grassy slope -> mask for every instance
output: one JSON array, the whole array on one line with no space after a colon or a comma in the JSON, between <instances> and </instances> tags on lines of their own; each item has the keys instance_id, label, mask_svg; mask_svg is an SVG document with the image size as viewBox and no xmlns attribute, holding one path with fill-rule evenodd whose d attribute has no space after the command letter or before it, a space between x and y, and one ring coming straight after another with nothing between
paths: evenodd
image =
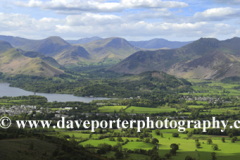
<instances>
[{"instance_id":1,"label":"grassy slope","mask_svg":"<svg viewBox=\"0 0 240 160\"><path fill-rule=\"evenodd\" d=\"M36 75L39 76L51 76L58 75L63 73L63 71L53 67L45 62L39 58L31 58L23 56L18 50L13 48L13 49L10 50L4 53L0 54L0 59L1 63L0 67L0 71L5 73L16 74Z\"/></svg>"},{"instance_id":2,"label":"grassy slope","mask_svg":"<svg viewBox=\"0 0 240 160\"><path fill-rule=\"evenodd\" d=\"M57 68L60 68L61 66L54 58L47 56L44 55L40 53L32 51L26 51L28 52L23 51L22 51L21 55L22 54L27 57L33 58L37 58L38 57L45 61L47 63Z\"/></svg>"}]
</instances>

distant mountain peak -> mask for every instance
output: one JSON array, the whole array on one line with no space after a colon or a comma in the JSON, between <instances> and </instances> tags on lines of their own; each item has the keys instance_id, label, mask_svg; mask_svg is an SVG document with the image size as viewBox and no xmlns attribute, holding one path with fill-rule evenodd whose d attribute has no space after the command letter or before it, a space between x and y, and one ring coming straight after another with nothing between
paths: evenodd
<instances>
[{"instance_id":1,"label":"distant mountain peak","mask_svg":"<svg viewBox=\"0 0 240 160\"><path fill-rule=\"evenodd\" d=\"M116 37L112 37L108 39L111 41L108 42L106 46L111 47L118 49L125 46L126 45L130 45L128 46L135 47L126 40L122 38Z\"/></svg>"},{"instance_id":2,"label":"distant mountain peak","mask_svg":"<svg viewBox=\"0 0 240 160\"><path fill-rule=\"evenodd\" d=\"M92 42L98 40L102 39L103 38L96 36L95 36L88 38L84 38L76 40L67 40L68 43L73 44L84 44Z\"/></svg>"},{"instance_id":3,"label":"distant mountain peak","mask_svg":"<svg viewBox=\"0 0 240 160\"><path fill-rule=\"evenodd\" d=\"M50 37L49 37L43 40L44 42L45 40L45 42L50 40L51 42L56 43L63 45L67 45L70 46L70 44L60 37L58 36L52 36Z\"/></svg>"},{"instance_id":4,"label":"distant mountain peak","mask_svg":"<svg viewBox=\"0 0 240 160\"><path fill-rule=\"evenodd\" d=\"M154 38L154 39L143 41L129 41L132 45L138 47L138 48L149 49L154 49L169 48L173 49L175 48L179 48L188 44L192 42L185 42L175 41L171 41L161 38Z\"/></svg>"}]
</instances>

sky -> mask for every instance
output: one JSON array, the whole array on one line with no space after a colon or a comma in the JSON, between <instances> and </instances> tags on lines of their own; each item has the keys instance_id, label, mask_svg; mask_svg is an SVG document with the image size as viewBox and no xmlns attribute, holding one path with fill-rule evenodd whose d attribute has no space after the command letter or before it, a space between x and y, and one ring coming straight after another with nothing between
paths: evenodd
<instances>
[{"instance_id":1,"label":"sky","mask_svg":"<svg viewBox=\"0 0 240 160\"><path fill-rule=\"evenodd\" d=\"M220 40L229 39L233 37L240 37L240 0L1 0L0 9L0 35L5 35L22 37L32 39L42 39L51 36L59 36L65 39L72 40L88 37L98 36L103 38L110 37L121 37L130 40L140 41L141 40L149 40L155 38L162 38L173 41L189 41L196 40L202 37L212 37Z\"/></svg>"}]
</instances>

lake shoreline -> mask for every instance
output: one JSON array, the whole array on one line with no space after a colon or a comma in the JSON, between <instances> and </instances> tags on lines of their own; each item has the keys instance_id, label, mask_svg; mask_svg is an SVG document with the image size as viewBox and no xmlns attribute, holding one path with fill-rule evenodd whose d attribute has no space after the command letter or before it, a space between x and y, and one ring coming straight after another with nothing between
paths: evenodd
<instances>
[{"instance_id":1,"label":"lake shoreline","mask_svg":"<svg viewBox=\"0 0 240 160\"><path fill-rule=\"evenodd\" d=\"M36 95L42 96L47 98L48 100L48 102L55 102L53 101L62 102L68 102L79 101L87 103L93 102L91 101L95 100L106 100L111 98L97 97L79 97L71 94L55 93L41 93L29 91L27 91L23 89L16 87L12 87L11 88L10 83L4 82L0 82L0 97L6 96L11 97L23 96Z\"/></svg>"}]
</instances>

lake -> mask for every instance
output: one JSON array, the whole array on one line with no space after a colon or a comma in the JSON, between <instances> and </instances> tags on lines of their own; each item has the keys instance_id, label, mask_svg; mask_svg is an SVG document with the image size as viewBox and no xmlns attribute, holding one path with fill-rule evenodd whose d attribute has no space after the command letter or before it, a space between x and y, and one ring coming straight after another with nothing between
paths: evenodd
<instances>
[{"instance_id":1,"label":"lake","mask_svg":"<svg viewBox=\"0 0 240 160\"><path fill-rule=\"evenodd\" d=\"M48 100L48 102L58 101L59 102L76 101L79 101L88 103L94 100L103 100L108 99L110 98L93 97L95 98L85 97L79 97L69 94L64 94L46 93L36 93L35 95L43 96L47 98ZM0 97L6 96L10 97L25 96L34 95L34 92L26 91L22 89L14 87L12 87L8 86L11 84L7 83L0 83Z\"/></svg>"}]
</instances>

